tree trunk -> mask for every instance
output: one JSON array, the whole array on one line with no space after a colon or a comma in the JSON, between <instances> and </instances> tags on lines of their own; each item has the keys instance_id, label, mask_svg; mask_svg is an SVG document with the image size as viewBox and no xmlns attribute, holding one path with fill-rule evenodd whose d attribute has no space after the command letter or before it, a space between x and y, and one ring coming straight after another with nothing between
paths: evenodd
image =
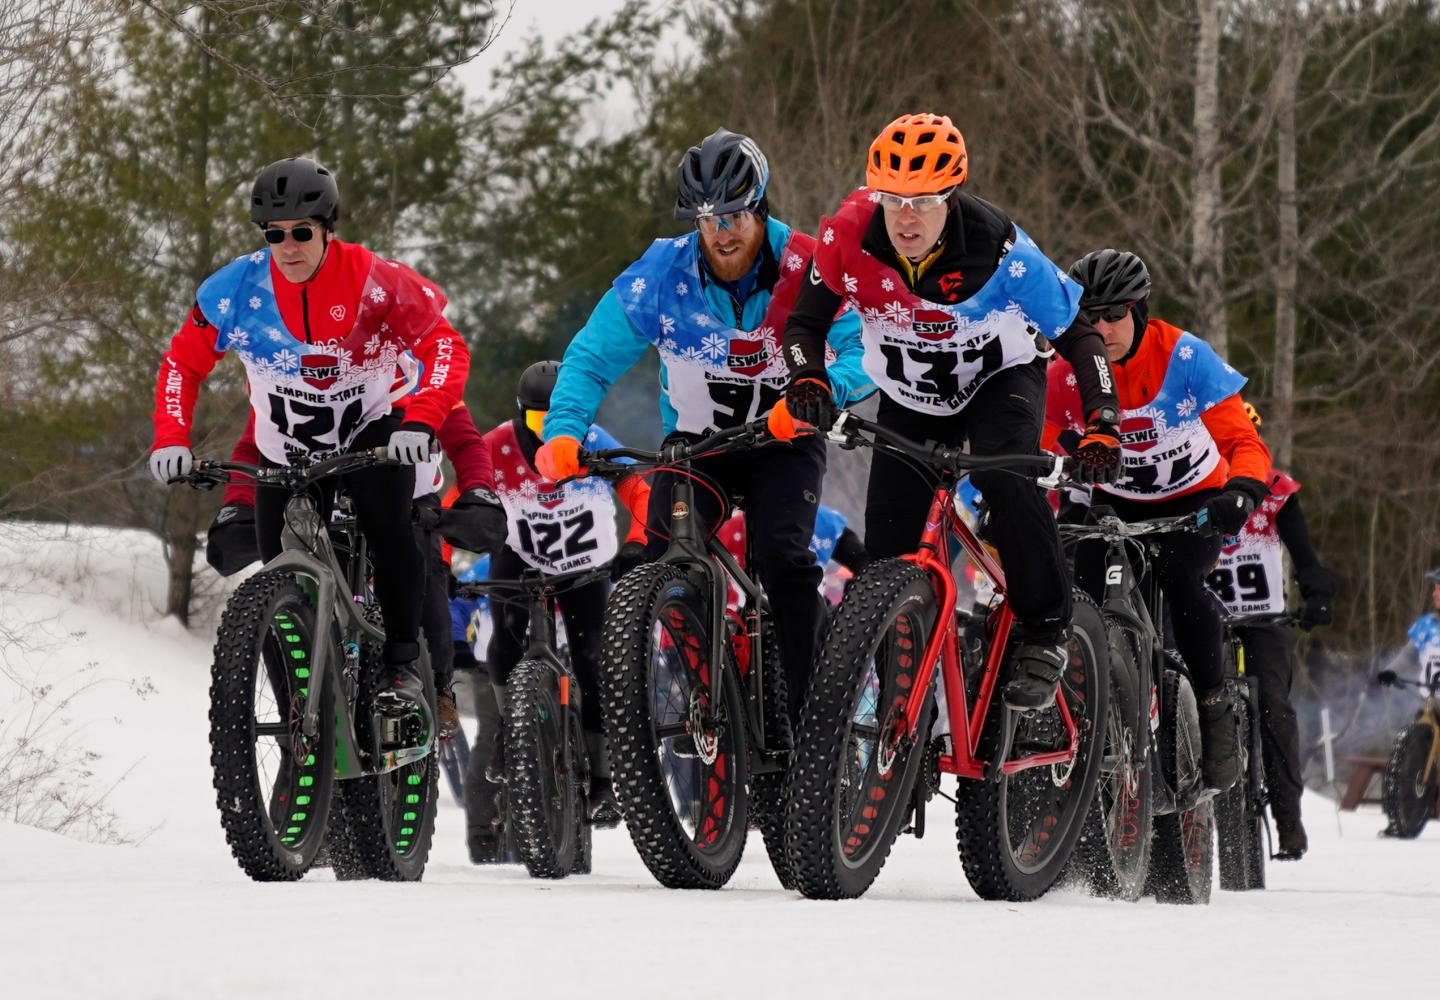
<instances>
[{"instance_id":1,"label":"tree trunk","mask_svg":"<svg viewBox=\"0 0 1440 1000\"><path fill-rule=\"evenodd\" d=\"M166 615L174 615L184 626L189 627L196 539L201 512L198 493L187 486L169 487L170 495L163 529L168 565ZM191 165L191 181L193 196L203 204L208 202L209 110L213 72L212 56L200 49L198 98L202 105L198 117L199 126L193 144L194 158ZM195 241L195 253L190 266L192 285L197 288L208 275L213 253L212 227L207 213L202 213L203 223ZM211 29L211 13L206 9L202 14L201 29L207 36ZM192 447L199 444L192 421Z\"/></svg>"},{"instance_id":2,"label":"tree trunk","mask_svg":"<svg viewBox=\"0 0 1440 1000\"><path fill-rule=\"evenodd\" d=\"M1277 186L1279 221L1275 283L1276 294L1273 399L1270 409L1272 425L1267 435L1278 468L1290 468L1294 438L1295 370L1299 244L1296 167L1296 103L1299 73L1302 62L1301 35L1297 28L1294 0L1289 0L1286 6L1280 69L1277 75Z\"/></svg>"},{"instance_id":3,"label":"tree trunk","mask_svg":"<svg viewBox=\"0 0 1440 1000\"><path fill-rule=\"evenodd\" d=\"M1193 171L1191 220L1192 228L1191 262L1196 299L1196 333L1206 339L1223 358L1227 350L1226 312L1223 294L1223 238L1221 215L1221 161L1219 115L1220 0L1197 0L1198 25L1195 78Z\"/></svg>"}]
</instances>

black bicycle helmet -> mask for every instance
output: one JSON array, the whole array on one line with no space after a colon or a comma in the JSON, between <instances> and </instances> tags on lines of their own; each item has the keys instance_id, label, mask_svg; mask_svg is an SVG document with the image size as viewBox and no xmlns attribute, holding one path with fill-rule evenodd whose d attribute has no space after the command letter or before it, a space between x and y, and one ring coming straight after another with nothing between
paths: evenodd
<instances>
[{"instance_id":1,"label":"black bicycle helmet","mask_svg":"<svg viewBox=\"0 0 1440 1000\"><path fill-rule=\"evenodd\" d=\"M273 162L263 169L253 185L250 218L262 228L273 221L317 218L332 231L339 216L340 196L333 174L318 162L304 157L293 157Z\"/></svg>"},{"instance_id":2,"label":"black bicycle helmet","mask_svg":"<svg viewBox=\"0 0 1440 1000\"><path fill-rule=\"evenodd\" d=\"M558 378L561 362L548 360L532 364L523 373L519 381L516 399L517 410L522 414L527 410L548 411L552 392Z\"/></svg>"},{"instance_id":3,"label":"black bicycle helmet","mask_svg":"<svg viewBox=\"0 0 1440 1000\"><path fill-rule=\"evenodd\" d=\"M691 220L727 214L744 210L754 210L763 215L765 211L765 192L769 177L768 161L751 138L720 128L686 152L677 169L677 200L675 215L679 220Z\"/></svg>"},{"instance_id":4,"label":"black bicycle helmet","mask_svg":"<svg viewBox=\"0 0 1440 1000\"><path fill-rule=\"evenodd\" d=\"M1137 255L1131 252L1107 248L1088 253L1071 265L1068 275L1084 287L1079 308L1088 309L1108 305L1141 301L1147 298L1152 286L1146 265Z\"/></svg>"}]
</instances>

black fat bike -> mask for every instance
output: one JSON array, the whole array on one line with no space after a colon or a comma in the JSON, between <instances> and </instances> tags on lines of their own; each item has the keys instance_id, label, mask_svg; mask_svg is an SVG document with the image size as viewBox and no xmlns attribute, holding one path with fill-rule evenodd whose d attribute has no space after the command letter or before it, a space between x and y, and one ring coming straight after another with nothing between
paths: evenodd
<instances>
[{"instance_id":1,"label":"black fat bike","mask_svg":"<svg viewBox=\"0 0 1440 1000\"><path fill-rule=\"evenodd\" d=\"M490 580L463 585L460 592L468 596L488 595L491 601L515 600L516 591L530 607L528 642L524 655L511 673L506 688L506 706L502 706L505 756L505 810L508 831L530 876L541 878L562 878L572 873L585 874L591 871L592 825L586 811L592 777L582 723L582 691L567 652L557 644L555 596L562 591L608 577L609 567L549 575L528 569L517 580Z\"/></svg>"},{"instance_id":2,"label":"black fat bike","mask_svg":"<svg viewBox=\"0 0 1440 1000\"><path fill-rule=\"evenodd\" d=\"M325 841L336 877L414 881L422 877L433 835L439 766L435 749L435 690L423 641L420 668L425 684L426 710L398 716L383 714L373 705L384 637L372 588L367 546L341 484L332 509L321 510L315 501L325 481L387 462L379 449L333 456L307 465L267 468L233 462L201 461L185 480L198 488L213 488L237 474L252 478L258 488L287 490L281 552L231 594L215 641L210 694L210 738L217 803L227 842L241 868L257 881L296 880L311 867Z\"/></svg>"},{"instance_id":3,"label":"black fat bike","mask_svg":"<svg viewBox=\"0 0 1440 1000\"><path fill-rule=\"evenodd\" d=\"M1127 523L1095 506L1087 524L1060 524L1061 540L1082 569L1103 568L1103 593L1097 593L1107 625L1110 657L1110 705L1100 777L1091 816L1074 858L1079 871L1099 893L1133 901L1147 891L1163 902L1199 904L1209 903L1214 863L1215 792L1203 786L1202 747L1197 698L1186 666L1164 642L1165 600L1156 578L1146 570L1156 555L1154 536L1175 531L1201 531L1193 514Z\"/></svg>"},{"instance_id":4,"label":"black fat bike","mask_svg":"<svg viewBox=\"0 0 1440 1000\"><path fill-rule=\"evenodd\" d=\"M719 888L727 882L741 861L751 810L781 885L793 885L783 849L783 781L791 740L784 676L768 598L715 536L728 511L702 530L695 515L695 482L704 480L690 468L696 458L770 445L762 419L692 441L674 440L657 451L610 449L581 455L588 474L617 477L651 468L675 473L669 521L669 547L659 560L630 570L612 591L604 618L602 692L615 793L637 851L657 881L670 888ZM730 582L741 596L739 610L726 607Z\"/></svg>"}]
</instances>

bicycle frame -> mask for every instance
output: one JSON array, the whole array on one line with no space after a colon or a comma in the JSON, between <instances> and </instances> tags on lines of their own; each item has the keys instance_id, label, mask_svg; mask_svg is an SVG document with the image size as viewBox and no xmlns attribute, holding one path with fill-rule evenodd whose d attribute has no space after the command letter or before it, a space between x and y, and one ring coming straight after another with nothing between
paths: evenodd
<instances>
[{"instance_id":1,"label":"bicycle frame","mask_svg":"<svg viewBox=\"0 0 1440 1000\"><path fill-rule=\"evenodd\" d=\"M658 562L680 566L703 581L705 590L710 596L711 663L715 665L711 678L711 704L722 704L727 672L725 652L726 641L725 616L728 603L727 575L744 597L744 621L748 653L746 713L753 744L763 749L767 747L763 713L756 708L763 697L764 655L764 632L769 626L770 602L759 585L720 542L714 532L702 539L694 517L694 482L683 470L673 477L669 544Z\"/></svg>"},{"instance_id":2,"label":"bicycle frame","mask_svg":"<svg viewBox=\"0 0 1440 1000\"><path fill-rule=\"evenodd\" d=\"M372 749L359 746L354 706L358 695L360 642L366 639L380 645L386 640L383 629L365 619L362 612L366 584L367 543L352 518L326 524L314 500L304 489L320 478L315 466L263 469L239 463L209 462L196 467L200 477L239 472L253 478L258 488L289 488L281 534L282 551L262 567L262 571L285 572L309 580L315 589L315 640L311 655L311 682L305 690L301 731L311 739L318 733L321 698L325 684L335 684L336 739L335 776L342 779L381 774L416 761L431 752L429 745L384 751L379 743L379 732L370 726L376 741ZM347 566L341 564L331 536L337 530L348 533L352 552ZM360 459L368 453L358 453L316 463L320 465L340 464L345 458ZM339 643L331 638L339 631ZM345 594L338 581L345 581ZM374 766L366 767L367 756Z\"/></svg>"},{"instance_id":3,"label":"bicycle frame","mask_svg":"<svg viewBox=\"0 0 1440 1000\"><path fill-rule=\"evenodd\" d=\"M722 705L727 673L725 652L728 581L733 581L744 598L744 626L748 644L747 695L744 699L751 745L768 750L763 712L764 640L770 614L770 603L761 586L720 543L714 530L704 537L695 520L695 488L690 469L692 462L726 443L753 445L766 428L764 419L725 429L695 442L680 440L664 445L657 454L622 448L594 452L586 461L597 460L602 468L585 474L626 475L645 467L673 473L668 546L657 562L678 566L695 578L698 586L709 595L711 686L711 704ZM613 461L616 457L637 460L641 465L622 465Z\"/></svg>"},{"instance_id":4,"label":"bicycle frame","mask_svg":"<svg viewBox=\"0 0 1440 1000\"><path fill-rule=\"evenodd\" d=\"M952 752L939 756L940 771L975 780L986 778L991 770L1008 775L1034 767L1071 763L1078 749L1080 734L1064 698L1055 701L1065 729L1067 749L1036 753L1005 760L997 771L978 754L994 691L1007 650L1014 615L1008 600L1004 575L997 561L955 513L955 477L951 473L942 480L933 498L917 552L900 557L918 567L930 578L939 602L937 625L925 651L905 707L906 731L900 736L921 740L920 717L937 662L940 667L950 725ZM964 549L986 575L1002 599L998 607L991 612L988 623L993 632L973 709L967 706L967 694L960 663L955 616L957 593L951 569L948 535L956 535Z\"/></svg>"}]
</instances>

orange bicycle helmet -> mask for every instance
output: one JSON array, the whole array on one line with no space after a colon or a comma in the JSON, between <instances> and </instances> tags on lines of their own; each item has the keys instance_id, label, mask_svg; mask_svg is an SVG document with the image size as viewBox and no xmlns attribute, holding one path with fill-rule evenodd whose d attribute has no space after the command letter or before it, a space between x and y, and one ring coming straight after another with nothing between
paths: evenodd
<instances>
[{"instance_id":1,"label":"orange bicycle helmet","mask_svg":"<svg viewBox=\"0 0 1440 1000\"><path fill-rule=\"evenodd\" d=\"M1263 423L1261 416L1256 408L1250 402L1244 402L1243 407L1246 415L1252 423L1257 429L1261 427Z\"/></svg>"},{"instance_id":2,"label":"orange bicycle helmet","mask_svg":"<svg viewBox=\"0 0 1440 1000\"><path fill-rule=\"evenodd\" d=\"M905 196L940 193L963 184L968 174L968 158L962 134L948 116L922 113L900 116L884 128L870 146L866 177L866 185L875 190Z\"/></svg>"}]
</instances>

